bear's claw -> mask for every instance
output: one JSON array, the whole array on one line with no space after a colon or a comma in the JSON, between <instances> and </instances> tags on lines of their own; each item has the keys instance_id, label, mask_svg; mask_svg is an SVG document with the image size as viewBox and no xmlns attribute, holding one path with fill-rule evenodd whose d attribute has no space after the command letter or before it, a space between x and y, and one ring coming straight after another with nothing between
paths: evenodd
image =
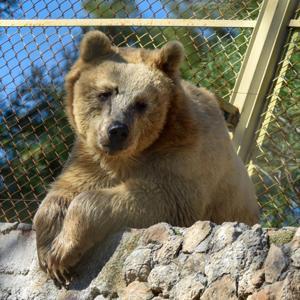
<instances>
[{"instance_id":1,"label":"bear's claw","mask_svg":"<svg viewBox=\"0 0 300 300\"><path fill-rule=\"evenodd\" d=\"M50 252L48 257L47 264L47 273L54 281L57 286L62 287L68 288L73 278L70 271L70 266L68 263L72 255L72 249L67 242L61 242L59 235L54 241Z\"/></svg>"}]
</instances>

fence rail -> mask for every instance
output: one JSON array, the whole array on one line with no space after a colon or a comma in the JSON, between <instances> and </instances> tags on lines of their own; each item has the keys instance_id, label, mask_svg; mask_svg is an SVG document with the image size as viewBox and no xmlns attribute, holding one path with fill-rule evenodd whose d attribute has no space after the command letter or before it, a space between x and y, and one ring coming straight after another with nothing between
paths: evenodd
<instances>
[{"instance_id":1,"label":"fence rail","mask_svg":"<svg viewBox=\"0 0 300 300\"><path fill-rule=\"evenodd\" d=\"M246 28L254 28L256 24L256 20L244 20L202 19L203 20L195 19L133 19L127 18L125 19L25 19L15 20L11 19L5 20L0 20L0 27L51 27L49 26L57 27L80 26L84 27L97 26L144 26L149 27L154 26L169 27L167 26L176 27L209 27L213 28L224 27L231 28L229 27ZM288 27L300 28L300 20L292 19L289 22Z\"/></svg>"},{"instance_id":2,"label":"fence rail","mask_svg":"<svg viewBox=\"0 0 300 300\"><path fill-rule=\"evenodd\" d=\"M156 26L167 27L171 26L182 27L229 27L252 28L255 26L256 21L250 20L215 20L205 19L201 20L197 19L131 19L64 19L53 19L15 20L0 20L0 26L7 27L18 27L47 26L54 26L58 27L67 26L81 26L85 27L94 26L144 26L149 27Z\"/></svg>"},{"instance_id":3,"label":"fence rail","mask_svg":"<svg viewBox=\"0 0 300 300\"><path fill-rule=\"evenodd\" d=\"M241 110L241 118L233 137L233 141L239 154L249 166L249 171L257 188L258 200L262 209L261 223L267 226L300 225L300 173L299 168L300 138L299 118L300 78L300 5L298 0L188 1L139 0L133 1L103 0L71 1L54 0L49 5L42 1L28 0L18 3L13 7L5 6L6 1L0 3L0 66L2 75L0 84L3 88L0 96L0 221L31 221L38 205L44 196L48 185L59 174L74 139L63 112L63 77L78 53L78 43L84 32L93 28L101 29L110 36L115 45L157 48L172 39L178 39L184 44L186 51L186 61L182 68L183 77L214 92L220 97L236 105Z\"/></svg>"}]
</instances>

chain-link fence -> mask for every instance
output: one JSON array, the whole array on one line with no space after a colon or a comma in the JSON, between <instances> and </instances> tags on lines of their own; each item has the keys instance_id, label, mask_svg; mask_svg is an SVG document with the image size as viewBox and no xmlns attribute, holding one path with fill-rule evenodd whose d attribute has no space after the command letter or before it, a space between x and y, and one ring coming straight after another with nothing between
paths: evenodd
<instances>
[{"instance_id":1,"label":"chain-link fence","mask_svg":"<svg viewBox=\"0 0 300 300\"><path fill-rule=\"evenodd\" d=\"M30 222L40 202L46 194L47 187L59 173L68 155L73 138L63 111L63 80L64 76L78 55L78 44L84 32L93 28L81 25L69 27L56 26L8 27L0 27L0 66L1 70L0 115L0 199L1 203L0 221L15 221ZM116 45L153 48L161 47L168 40L180 40L186 49L186 60L182 68L183 77L211 90L224 99L229 100L254 28L250 26L207 27L117 26L96 27L108 34ZM256 20L263 0L167 1L169 0L103 1L90 0L86 1L19 1L15 0L0 2L0 19L48 19L129 18L189 19L238 20ZM263 208L263 222L268 225L295 224L299 221L299 192L297 182L299 175L295 169L297 163L279 142L281 150L276 158L269 154L265 141L259 147L260 151L252 155L256 170L262 170L276 179L278 165L283 166L282 160L289 156L289 161L285 161L286 169L281 170L282 174L288 174L287 183L292 177L294 194L290 193L289 185L284 182L273 181L276 194L267 183L268 177L264 177L261 172L255 173L254 179L258 190L259 200ZM293 143L294 135L288 133L291 123L297 134L296 120L300 110L296 108L296 100L299 95L299 43L294 39L293 55L288 58L293 64L287 67L290 79L285 91L281 88L280 101L272 111L275 120L266 132L270 131L283 117L288 124L281 132L282 140L292 145L295 156L300 142ZM276 214L278 207L286 207L280 211L282 218L278 223L272 216ZM273 99L274 88L267 99ZM292 160L294 167L289 167Z\"/></svg>"},{"instance_id":2,"label":"chain-link fence","mask_svg":"<svg viewBox=\"0 0 300 300\"><path fill-rule=\"evenodd\" d=\"M180 19L178 18L195 19L256 19L262 0L202 0L198 1L188 0L118 0L87 0L83 1L69 0L47 0L49 1L29 0L22 1L14 0L8 1L1 1L0 12L2 19L60 19L105 18L155 18L160 19L169 18Z\"/></svg>"},{"instance_id":3,"label":"chain-link fence","mask_svg":"<svg viewBox=\"0 0 300 300\"><path fill-rule=\"evenodd\" d=\"M271 87L266 99L265 108L261 116L259 129L257 131L255 143L252 150L252 159L249 165L249 170L252 175L253 182L255 183L259 202L262 208L262 221L269 226L278 226L294 224L299 224L300 216L300 31L291 27L286 42L283 48L282 55ZM300 10L297 10L295 18L299 15Z\"/></svg>"}]
</instances>

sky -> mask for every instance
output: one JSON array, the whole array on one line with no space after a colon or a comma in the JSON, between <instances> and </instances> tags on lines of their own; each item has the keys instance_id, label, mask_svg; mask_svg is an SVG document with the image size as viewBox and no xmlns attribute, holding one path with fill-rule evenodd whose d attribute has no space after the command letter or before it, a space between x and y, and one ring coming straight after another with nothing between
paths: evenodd
<instances>
[{"instance_id":1,"label":"sky","mask_svg":"<svg viewBox=\"0 0 300 300\"><path fill-rule=\"evenodd\" d=\"M24 78L29 76L33 65L36 66L44 66L49 72L54 68L59 68L63 69L63 49L67 47L74 47L74 42L81 34L83 30L79 27L23 27L21 28L9 27L0 29L0 112L8 109L10 101L10 97L13 97L17 86L24 82ZM84 18L95 17L82 8L83 1L73 0L48 0L41 1L33 0L27 1L17 0L17 6L10 9L10 14L0 15L4 19L61 19ZM155 18L167 18L168 16L175 17L169 13L167 17L167 9L162 5L171 1L167 0L137 0L131 2L135 3L136 9L130 17ZM186 2L182 1L178 1L181 10L187 10ZM205 29L201 34L208 35L212 34L210 29ZM104 0L94 0L98 3L107 3L110 1ZM203 3L208 0L198 0ZM0 14L2 5L0 1ZM43 76L47 77L47 73Z\"/></svg>"},{"instance_id":2,"label":"sky","mask_svg":"<svg viewBox=\"0 0 300 300\"><path fill-rule=\"evenodd\" d=\"M0 29L0 110L7 110L9 103L9 97L15 92L15 88L24 81L24 76L29 75L32 64L45 66L48 70L59 65L62 61L62 48L70 46L76 36L80 35L82 31L80 27L53 27L17 28L11 27ZM82 1L74 0L60 0L40 1L33 0L29 1L19 1L18 6L12 10L10 16L4 15L3 19L7 19L11 18L16 19L59 19L84 18L93 17L82 8ZM166 13L161 4L161 1L154 0L142 1L136 1L138 9L142 14L142 18L154 18L153 11L156 18L166 18Z\"/></svg>"},{"instance_id":3,"label":"sky","mask_svg":"<svg viewBox=\"0 0 300 300\"><path fill-rule=\"evenodd\" d=\"M1 121L1 111L6 112L10 106L11 98L18 99L24 106L24 112L34 104L29 101L28 97L23 99L22 95L16 95L16 87L20 86L24 82L24 78L30 77L33 66L43 67L43 75L46 80L49 76L51 70L56 69L60 72L61 81L66 71L64 66L65 58L63 55L66 48L74 49L82 33L82 27L9 27L7 28L0 28L0 123ZM32 0L10 0L0 2L0 17L4 19L57 19L88 18L95 17L86 11L82 6L84 1L72 0L46 0L42 1ZM191 3L194 1L152 0L136 0L131 2L135 4L136 8L129 17L158 18L176 17L176 15L169 12L166 3L175 3L180 7L180 11L186 11L193 16L196 12L189 10L186 3ZM1 14L1 5L11 1L16 1L17 5L9 10L9 14ZM199 33L207 37L211 36L213 31L208 28L199 28ZM106 4L110 2L106 0L93 0L97 3L102 3ZM203 4L209 0L197 0L197 4ZM123 17L126 13L121 13Z\"/></svg>"}]
</instances>

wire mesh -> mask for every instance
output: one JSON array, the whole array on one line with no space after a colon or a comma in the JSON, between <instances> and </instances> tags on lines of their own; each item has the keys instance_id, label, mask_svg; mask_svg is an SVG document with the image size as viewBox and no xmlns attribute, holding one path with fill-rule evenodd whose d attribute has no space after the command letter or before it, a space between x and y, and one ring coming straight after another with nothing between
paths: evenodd
<instances>
[{"instance_id":1,"label":"wire mesh","mask_svg":"<svg viewBox=\"0 0 300 300\"><path fill-rule=\"evenodd\" d=\"M15 222L30 222L49 185L60 172L63 165L66 160L73 141L73 136L63 111L63 78L78 55L78 45L83 33L93 28L81 27L9 27L0 29L0 65L1 71L0 86L0 221ZM291 43L295 45L289 58L283 58L279 67L278 75L267 101L276 103L272 109L272 116L265 130L267 138L260 142L258 137L252 156L254 168L253 175L263 212L262 223L269 225L294 224L299 221L299 173L296 169L299 144L290 130L299 134L299 107L296 100L299 95L299 41L292 34L285 48L287 54ZM224 99L229 100L246 50L253 30L245 28L134 27L105 27L100 29L109 35L115 45L152 48L160 47L169 40L180 40L186 48L186 60L182 68L183 77L209 89ZM0 17L4 19L83 18L168 18L237 19L256 19L262 0L192 1L145 0L141 1L63 1L59 0L47 1L22 1L12 0L0 2ZM288 62L284 79L275 100L274 97L279 76L285 62ZM275 157L271 144L282 147ZM270 104L264 115L265 120L270 110ZM267 183L269 179L265 172L272 178L271 184ZM272 216L280 215L280 221Z\"/></svg>"},{"instance_id":2,"label":"wire mesh","mask_svg":"<svg viewBox=\"0 0 300 300\"><path fill-rule=\"evenodd\" d=\"M252 155L252 160L249 166L253 181L255 183L259 202L262 208L261 221L265 226L273 226L300 225L300 105L300 32L291 28L287 42L284 47L283 52L273 84L267 97L266 106L265 110L261 117L261 124L257 133Z\"/></svg>"},{"instance_id":3,"label":"wire mesh","mask_svg":"<svg viewBox=\"0 0 300 300\"><path fill-rule=\"evenodd\" d=\"M6 38L1 47L3 58L0 66L4 71L0 82L3 87L1 98L1 138L0 145L2 153L1 158L1 173L0 196L2 204L1 220L10 221L30 221L37 207L36 203L41 201L45 195L47 186L59 173L68 155L69 148L72 143L72 133L67 123L63 110L63 78L72 63L77 56L79 40L84 32L90 29L59 27L49 27L45 28L36 27L32 28L9 28L2 33ZM109 27L111 28L99 28L108 34L116 45L153 48L159 47L169 40L174 39L181 40L186 50L186 62L181 70L184 77L213 90L221 97L228 99L232 89L242 61L251 33L249 29L222 30L181 28L146 28L142 27L132 28Z\"/></svg>"},{"instance_id":4,"label":"wire mesh","mask_svg":"<svg viewBox=\"0 0 300 300\"><path fill-rule=\"evenodd\" d=\"M87 0L83 1L69 0L50 0L46 1L34 0L27 0L23 1L13 0L1 1L0 6L0 14L3 19L45 19L50 18L54 19L65 18L139 18L187 18L210 19L256 19L259 11L259 6L262 0L244 0L240 1L234 0L147 0Z\"/></svg>"}]
</instances>

